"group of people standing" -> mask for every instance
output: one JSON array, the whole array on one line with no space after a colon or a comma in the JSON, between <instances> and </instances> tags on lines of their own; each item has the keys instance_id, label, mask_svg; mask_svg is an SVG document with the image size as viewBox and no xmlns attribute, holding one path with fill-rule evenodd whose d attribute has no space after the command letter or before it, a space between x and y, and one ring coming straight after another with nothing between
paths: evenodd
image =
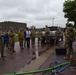
<instances>
[{"instance_id":1,"label":"group of people standing","mask_svg":"<svg viewBox=\"0 0 76 75\"><path fill-rule=\"evenodd\" d=\"M52 45L50 44L52 41L52 39L54 44L54 45L58 45L61 38L61 42L63 39L63 31L59 28L57 28L56 32L54 29L55 33L53 31L51 35L51 31L47 25L46 24L45 33L45 37L46 43L49 47L50 46ZM56 37L53 39L52 38L52 37Z\"/></svg>"},{"instance_id":2,"label":"group of people standing","mask_svg":"<svg viewBox=\"0 0 76 75\"><path fill-rule=\"evenodd\" d=\"M10 27L8 32L4 32L2 31L2 27L0 27L0 48L1 58L2 58L6 57L4 55L4 49L6 45L6 49L9 49L11 53L15 52L14 47L15 41L14 40L15 32L14 34L13 29L14 28Z\"/></svg>"},{"instance_id":3,"label":"group of people standing","mask_svg":"<svg viewBox=\"0 0 76 75\"><path fill-rule=\"evenodd\" d=\"M15 35L14 31L12 27L9 27L9 31L5 32L2 31L2 27L0 27L0 50L1 58L2 58L6 57L4 55L4 50L6 49L7 51L7 49L11 52L9 53L17 52L14 50L15 44L15 36L17 36L19 41L19 45L21 50L24 49L24 46L27 46L27 48L30 48L30 42L31 42L32 47L36 46L35 45L35 41L36 35L37 33L38 43L38 47L41 41L41 30L40 30L36 33L35 29L33 28L30 30L27 26L27 29L26 27L24 31L24 28L20 28L18 33L16 34ZM30 40L31 40L32 41L30 41Z\"/></svg>"},{"instance_id":4,"label":"group of people standing","mask_svg":"<svg viewBox=\"0 0 76 75\"><path fill-rule=\"evenodd\" d=\"M74 54L73 47L73 43L75 40L75 32L73 27L72 24L68 23L67 22L65 32L62 32L60 28L57 28L56 32L55 33L55 39L54 43L55 45L59 43L60 39L62 42L63 38L64 35L65 39L65 45L64 45L66 49L66 57L64 57L65 60L69 60L73 58L73 52ZM50 45L50 41L51 37L50 39L51 34L50 36L50 30L46 24L45 33L46 38L45 38L46 40L46 44L49 45ZM62 35L63 35L63 36L62 37Z\"/></svg>"},{"instance_id":5,"label":"group of people standing","mask_svg":"<svg viewBox=\"0 0 76 75\"><path fill-rule=\"evenodd\" d=\"M40 43L41 44L42 44L43 36L42 38L43 35L41 30L40 29L36 32L34 28L31 29L31 31L28 27L24 29L22 28L20 28L18 34L17 33L19 41L19 45L21 50L24 49L25 46L27 46L27 48L30 48L30 42L33 48L35 45L35 39L37 36L38 40L38 47ZM1 58L2 58L6 57L4 55L4 49L6 45L6 49L9 49L11 53L15 52L14 48L15 44L15 36L16 34L14 32L12 27L10 27L8 32L2 32L2 27L0 27L0 48ZM69 23L66 27L65 36L65 45L67 49L67 58L68 58L72 55L73 51L72 44L75 39L74 38L74 33L73 29L69 26ZM46 24L45 29L45 39L46 45L50 46L50 41L51 37L50 39L51 34L50 36L50 30L48 26ZM63 33L60 28L58 28L55 33L55 39L54 44L58 44L59 43L59 39L62 37L60 36L64 34Z\"/></svg>"},{"instance_id":6,"label":"group of people standing","mask_svg":"<svg viewBox=\"0 0 76 75\"><path fill-rule=\"evenodd\" d=\"M32 47L36 46L35 45L35 40L37 34L38 42L38 47L41 39L41 30L40 30L36 33L35 29L33 27L31 30L28 28L27 27L24 31L21 27L18 33L19 42L20 48L21 49L25 49L23 47L27 45L27 48L30 48L30 42L31 42ZM32 41L30 41L30 40L31 40Z\"/></svg>"},{"instance_id":7,"label":"group of people standing","mask_svg":"<svg viewBox=\"0 0 76 75\"><path fill-rule=\"evenodd\" d=\"M35 29L33 28L31 30L28 27L27 28L25 28L25 30L22 28L19 29L19 31L17 35L18 35L18 39L19 39L19 46L20 46L20 49L24 49L24 46L27 46L27 48L30 48L30 40L31 40L31 44L33 48L35 46L35 38L37 37L38 38L38 46L39 46L39 44L41 44L41 41L43 38L42 38L42 31L40 29L36 32ZM5 56L4 56L4 51L5 49L9 49L9 50L11 53L15 52L14 47L15 47L15 36L16 36L16 34L14 33L14 31L12 27L9 27L9 30L7 32L4 32L2 31L2 27L0 27L0 53L1 53L1 58L4 58ZM49 28L46 26L46 28L45 28L45 33L46 35L45 36L46 36L46 44L49 44L49 40L50 38L49 38L50 33L49 32L50 32ZM49 35L48 35L49 34Z\"/></svg>"}]
</instances>

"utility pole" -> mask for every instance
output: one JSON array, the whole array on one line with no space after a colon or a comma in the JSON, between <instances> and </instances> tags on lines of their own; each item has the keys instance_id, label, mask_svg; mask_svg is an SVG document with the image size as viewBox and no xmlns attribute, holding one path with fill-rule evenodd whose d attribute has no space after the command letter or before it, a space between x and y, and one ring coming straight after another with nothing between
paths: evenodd
<instances>
[{"instance_id":1,"label":"utility pole","mask_svg":"<svg viewBox=\"0 0 76 75\"><path fill-rule=\"evenodd\" d=\"M56 18L52 18L52 26L54 26L54 19Z\"/></svg>"}]
</instances>

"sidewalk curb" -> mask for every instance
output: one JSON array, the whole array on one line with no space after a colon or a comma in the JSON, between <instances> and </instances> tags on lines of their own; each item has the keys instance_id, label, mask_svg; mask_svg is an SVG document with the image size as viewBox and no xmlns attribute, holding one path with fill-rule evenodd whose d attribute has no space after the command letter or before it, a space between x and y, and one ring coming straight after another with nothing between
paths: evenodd
<instances>
[{"instance_id":1,"label":"sidewalk curb","mask_svg":"<svg viewBox=\"0 0 76 75\"><path fill-rule=\"evenodd\" d=\"M55 47L51 47L46 51L39 56L39 58L32 61L19 71L20 72L27 72L32 71L40 69L39 68L48 58L55 50L55 48L58 46L53 46ZM34 75L32 74L30 74L30 75ZM28 74L28 75L29 75L29 74Z\"/></svg>"}]
</instances>

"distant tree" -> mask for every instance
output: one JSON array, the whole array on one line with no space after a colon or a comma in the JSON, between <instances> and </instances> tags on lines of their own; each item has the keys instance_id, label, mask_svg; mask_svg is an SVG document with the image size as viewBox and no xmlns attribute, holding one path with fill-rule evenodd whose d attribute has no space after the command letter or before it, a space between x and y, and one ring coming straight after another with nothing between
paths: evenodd
<instances>
[{"instance_id":1,"label":"distant tree","mask_svg":"<svg viewBox=\"0 0 76 75\"><path fill-rule=\"evenodd\" d=\"M31 28L30 29L34 28L35 29L37 28L33 25L29 27Z\"/></svg>"},{"instance_id":2,"label":"distant tree","mask_svg":"<svg viewBox=\"0 0 76 75\"><path fill-rule=\"evenodd\" d=\"M76 0L65 0L64 4L63 5L63 12L65 13L64 17L69 19L67 20L69 21L73 21L74 23L75 29L76 27Z\"/></svg>"}]
</instances>

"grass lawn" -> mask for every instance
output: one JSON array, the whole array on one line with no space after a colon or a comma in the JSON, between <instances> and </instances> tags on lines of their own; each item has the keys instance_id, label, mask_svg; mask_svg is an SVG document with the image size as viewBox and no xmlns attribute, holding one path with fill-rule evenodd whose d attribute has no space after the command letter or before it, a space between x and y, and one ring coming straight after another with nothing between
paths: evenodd
<instances>
[{"instance_id":1,"label":"grass lawn","mask_svg":"<svg viewBox=\"0 0 76 75\"><path fill-rule=\"evenodd\" d=\"M15 37L15 42L19 41L18 36L17 34Z\"/></svg>"}]
</instances>

